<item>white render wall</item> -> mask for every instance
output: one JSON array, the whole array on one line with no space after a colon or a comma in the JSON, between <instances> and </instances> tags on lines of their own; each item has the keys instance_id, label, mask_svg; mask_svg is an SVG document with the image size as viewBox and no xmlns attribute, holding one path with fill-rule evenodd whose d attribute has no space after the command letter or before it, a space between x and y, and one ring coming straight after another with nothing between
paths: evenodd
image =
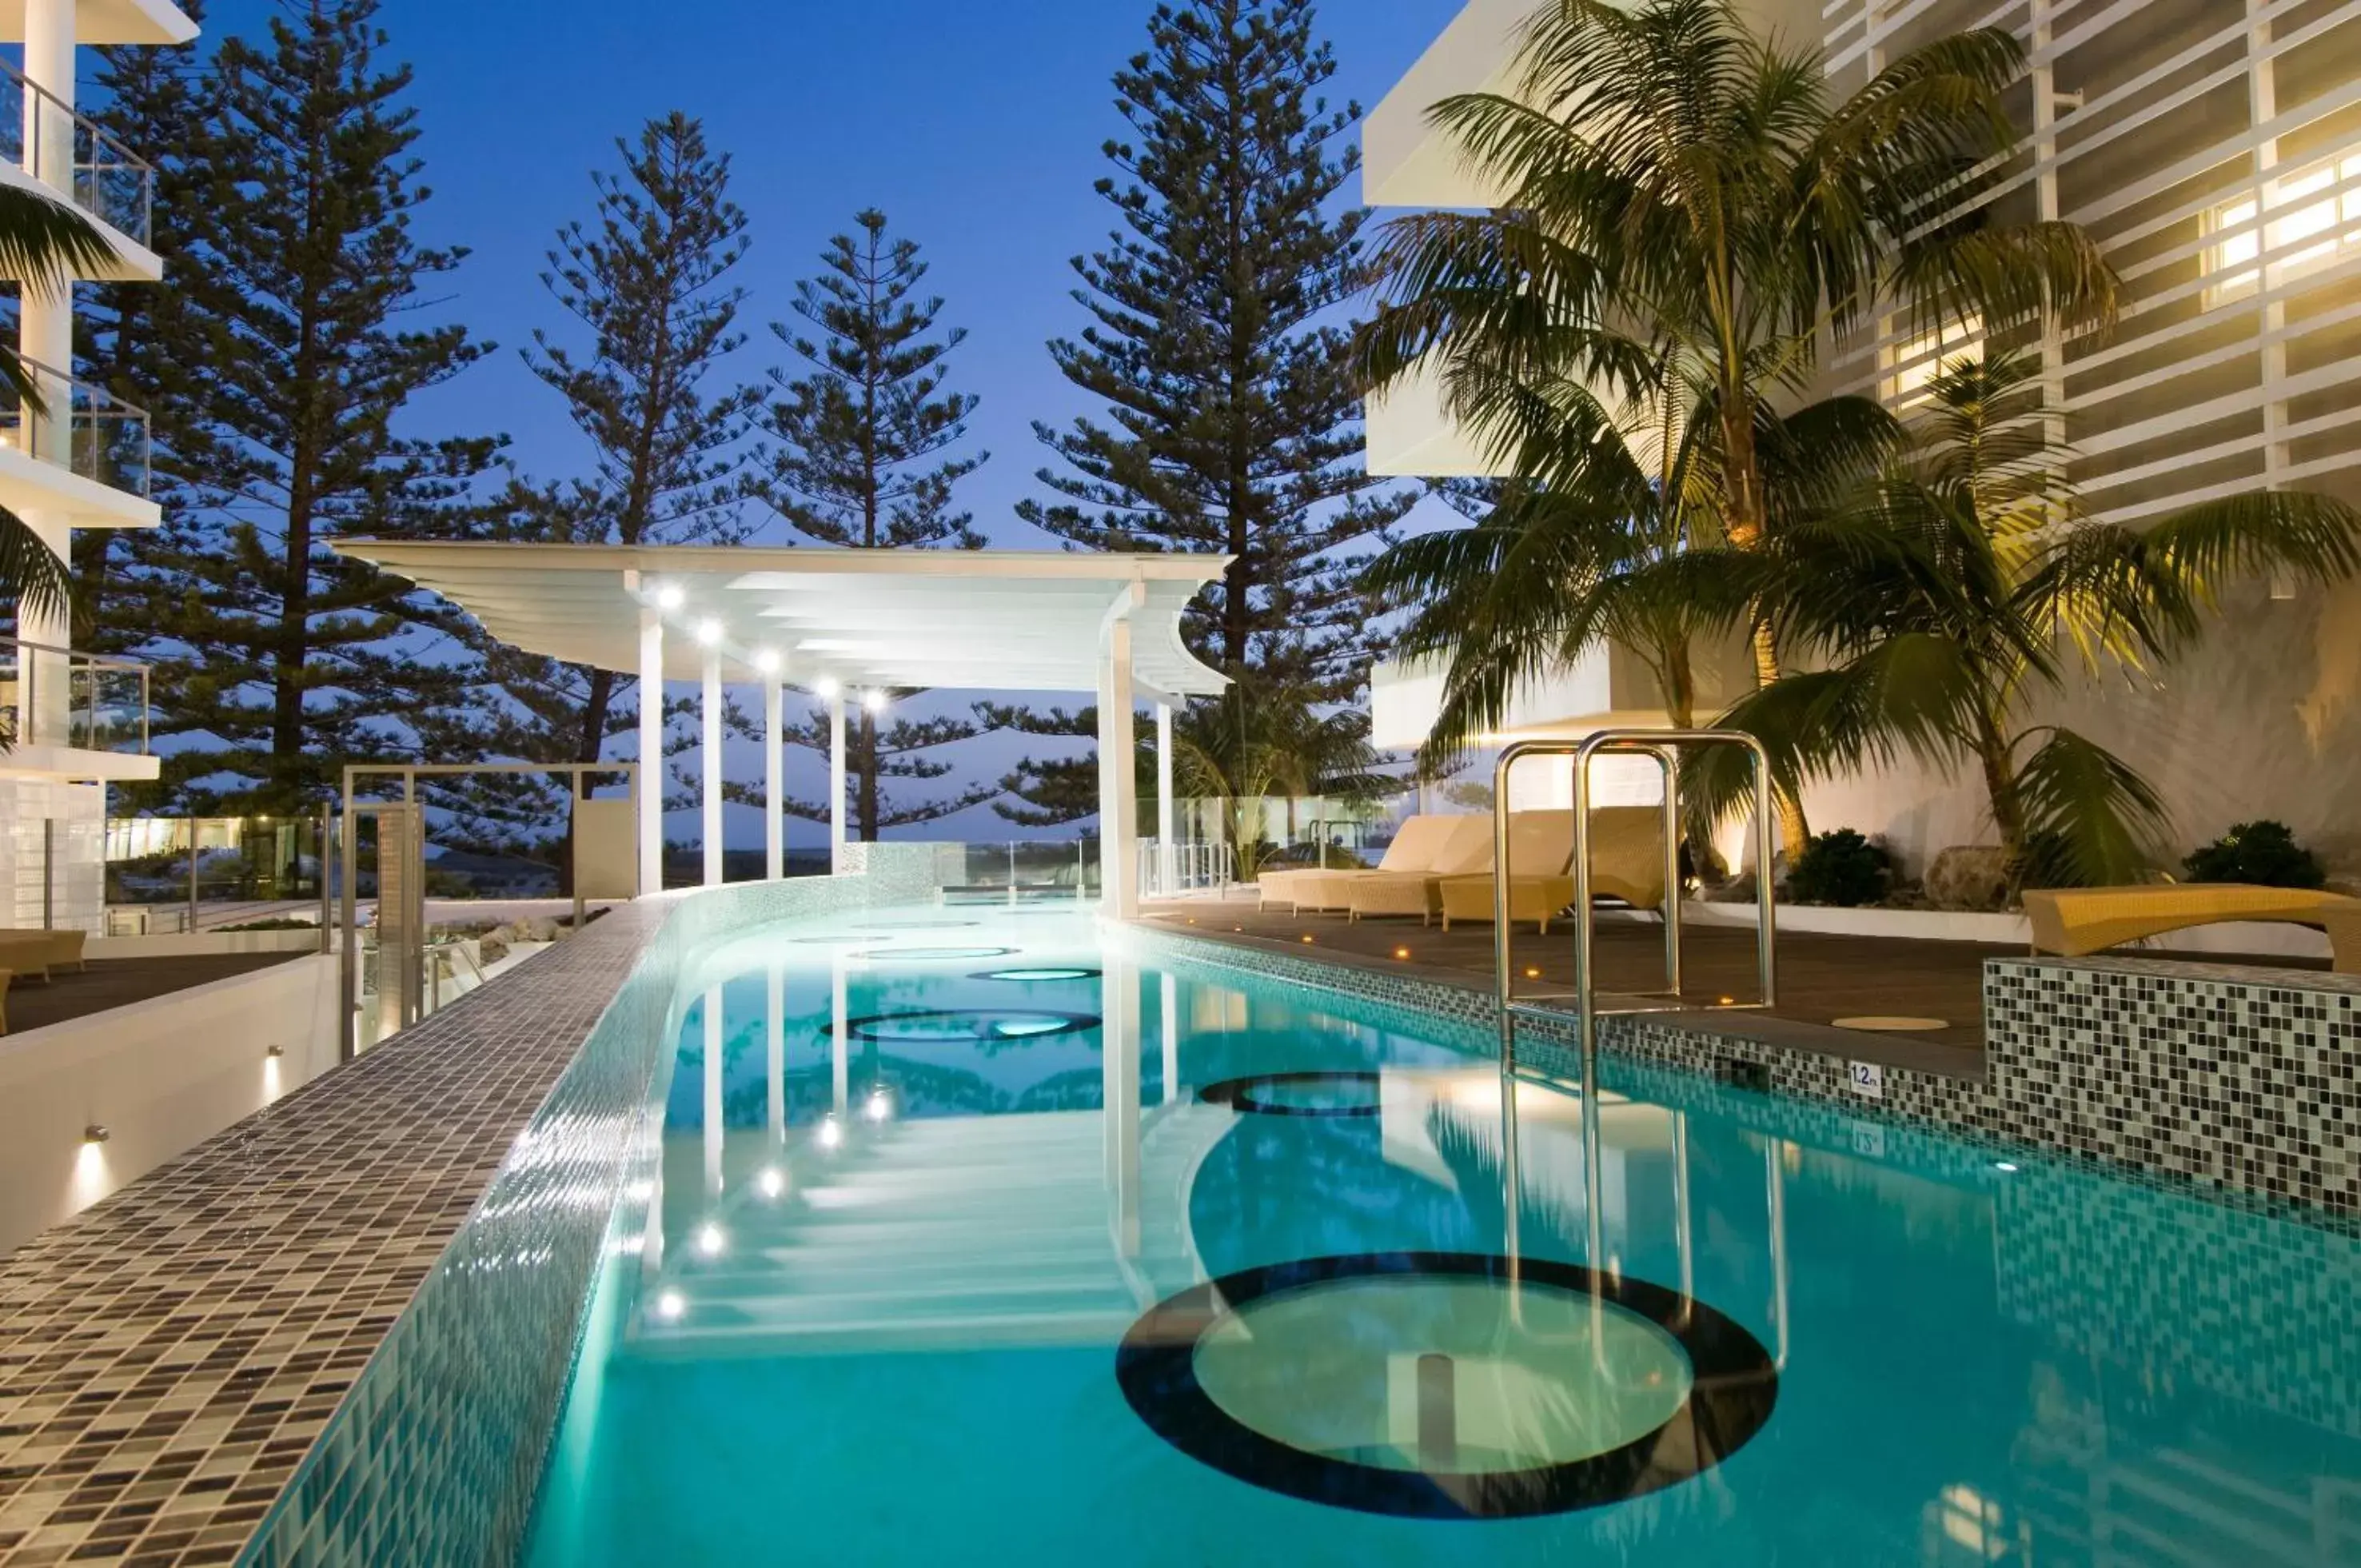
<instances>
[{"instance_id":1,"label":"white render wall","mask_svg":"<svg viewBox=\"0 0 2361 1568\"><path fill-rule=\"evenodd\" d=\"M338 1061L335 1025L336 959L314 955L80 1019L0 1038L0 1252L65 1219L332 1068ZM84 1130L96 1124L111 1135L103 1144L84 1144Z\"/></svg>"}]
</instances>

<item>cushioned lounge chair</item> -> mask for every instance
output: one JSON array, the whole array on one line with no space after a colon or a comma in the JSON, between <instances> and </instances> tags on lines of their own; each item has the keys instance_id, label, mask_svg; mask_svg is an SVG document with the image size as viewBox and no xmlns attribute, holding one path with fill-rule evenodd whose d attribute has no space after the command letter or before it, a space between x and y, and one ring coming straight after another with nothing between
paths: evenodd
<instances>
[{"instance_id":1,"label":"cushioned lounge chair","mask_svg":"<svg viewBox=\"0 0 2361 1568\"><path fill-rule=\"evenodd\" d=\"M18 976L38 974L46 982L58 969L84 969L83 951L88 934L79 930L0 929L0 965Z\"/></svg>"},{"instance_id":2,"label":"cushioned lounge chair","mask_svg":"<svg viewBox=\"0 0 2361 1568\"><path fill-rule=\"evenodd\" d=\"M2361 907L2361 902L2325 892L2236 884L2165 884L2150 886L2028 891L2023 895L2035 952L2081 957L2125 943L2210 924L2250 921L2323 926L2332 914L2341 921Z\"/></svg>"},{"instance_id":3,"label":"cushioned lounge chair","mask_svg":"<svg viewBox=\"0 0 2361 1568\"><path fill-rule=\"evenodd\" d=\"M1613 896L1637 908L1662 909L1665 895L1661 809L1653 806L1598 808L1592 812L1590 840L1593 896ZM1538 853L1530 860L1512 844L1510 908L1510 922L1532 921L1545 936L1551 921L1574 900L1572 813L1565 811L1524 815L1551 818L1548 837L1535 839ZM1488 875L1446 879L1440 887L1440 914L1446 932L1454 921L1490 923L1496 916L1496 880ZM1526 872L1523 868L1545 863L1554 854L1556 871Z\"/></svg>"},{"instance_id":4,"label":"cushioned lounge chair","mask_svg":"<svg viewBox=\"0 0 2361 1568\"><path fill-rule=\"evenodd\" d=\"M1330 894L1355 922L1364 917L1417 915L1425 925L1439 913L1439 887L1444 877L1488 872L1493 863L1495 846L1493 819L1488 816L1459 818L1460 826L1428 872L1395 873L1373 872L1342 879ZM1511 830L1514 835L1516 818L1511 818Z\"/></svg>"},{"instance_id":5,"label":"cushioned lounge chair","mask_svg":"<svg viewBox=\"0 0 2361 1568\"><path fill-rule=\"evenodd\" d=\"M1405 872L1428 869L1462 818L1434 815L1412 816L1401 825L1381 860L1379 870ZM1349 871L1313 867L1268 872L1257 878L1260 908L1268 909L1277 905L1299 911L1305 906L1297 896L1317 879L1333 878L1366 868L1353 868ZM1335 907L1315 905L1310 907Z\"/></svg>"}]
</instances>

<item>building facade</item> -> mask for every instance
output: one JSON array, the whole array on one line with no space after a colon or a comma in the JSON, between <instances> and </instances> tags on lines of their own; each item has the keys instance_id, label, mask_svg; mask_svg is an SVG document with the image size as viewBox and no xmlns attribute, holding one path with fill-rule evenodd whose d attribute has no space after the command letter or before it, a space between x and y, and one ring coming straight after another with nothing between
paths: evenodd
<instances>
[{"instance_id":1,"label":"building facade","mask_svg":"<svg viewBox=\"0 0 2361 1568\"><path fill-rule=\"evenodd\" d=\"M2100 518L2140 526L2191 502L2279 486L2361 498L2361 3L2304 0L1837 0L1824 7L1741 0L1750 20L1791 46L1819 44L1833 93L1845 94L1917 44L1971 26L2004 26L2026 45L2030 69L2010 97L2024 136L1990 198L2011 216L2072 220L2097 237L2124 282L2118 319L2108 332L2024 343L2044 359L2086 506ZM2034 718L2070 725L2119 751L2161 788L2183 848L2257 816L2284 819L2345 872L2361 872L2361 824L2345 806L2361 795L2361 587L2255 582L2234 586L2203 641L2163 671L2109 671ZM1368 201L1382 208L1478 205L1488 197L1425 121L1425 108L1445 93L1506 87L1516 29L1532 0L1474 0L1367 122ZM1849 826L1886 836L1914 866L1946 846L1990 837L1975 782L1905 771L1832 783L1807 801L1816 828ZM1831 346L1828 389L1870 392L1906 409L1941 360L1979 346L1973 335L1924 336L1888 320ZM1370 463L1388 473L1480 474L1481 459L1452 433L1432 389L1413 384L1370 408Z\"/></svg>"},{"instance_id":2,"label":"building facade","mask_svg":"<svg viewBox=\"0 0 2361 1568\"><path fill-rule=\"evenodd\" d=\"M0 926L103 928L105 785L157 778L159 766L147 749L145 672L72 652L70 625L58 617L22 616L0 676L0 722L6 723L11 745L0 757ZM0 7L0 41L19 46L19 65L0 60L0 180L67 203L100 226L115 256L109 268L84 281L161 282L165 263L150 247L153 174L148 163L75 110L79 49L87 45L179 45L196 37L197 25L169 0L27 0ZM75 529L154 528L161 517L149 491L147 415L75 378L74 306L71 291L24 290L18 314L20 351L42 393L41 406L0 406L0 501L66 556Z\"/></svg>"}]
</instances>

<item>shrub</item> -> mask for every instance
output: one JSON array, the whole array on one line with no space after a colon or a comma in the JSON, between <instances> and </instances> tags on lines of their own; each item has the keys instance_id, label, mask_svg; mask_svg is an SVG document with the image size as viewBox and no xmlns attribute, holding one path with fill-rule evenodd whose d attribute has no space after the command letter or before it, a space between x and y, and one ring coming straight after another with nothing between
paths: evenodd
<instances>
[{"instance_id":1,"label":"shrub","mask_svg":"<svg viewBox=\"0 0 2361 1568\"><path fill-rule=\"evenodd\" d=\"M2289 888L2317 889L2326 886L2326 870L2317 854L2298 843L2289 827L2272 819L2238 824L2222 838L2195 850L2183 862L2190 881L2200 883L2230 883Z\"/></svg>"},{"instance_id":2,"label":"shrub","mask_svg":"<svg viewBox=\"0 0 2361 1568\"><path fill-rule=\"evenodd\" d=\"M1894 878L1894 859L1884 848L1850 828L1813 836L1787 876L1789 896L1798 903L1851 907L1875 903L1888 893Z\"/></svg>"},{"instance_id":3,"label":"shrub","mask_svg":"<svg viewBox=\"0 0 2361 1568\"><path fill-rule=\"evenodd\" d=\"M320 927L316 921L287 917L271 917L216 927L221 932L318 931Z\"/></svg>"}]
</instances>

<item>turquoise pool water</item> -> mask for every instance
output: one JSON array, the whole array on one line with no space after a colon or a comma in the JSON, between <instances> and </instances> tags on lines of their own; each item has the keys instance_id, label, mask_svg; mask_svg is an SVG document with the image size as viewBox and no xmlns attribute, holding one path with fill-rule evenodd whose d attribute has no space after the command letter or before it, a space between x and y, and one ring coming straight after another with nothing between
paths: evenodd
<instances>
[{"instance_id":1,"label":"turquoise pool water","mask_svg":"<svg viewBox=\"0 0 2361 1568\"><path fill-rule=\"evenodd\" d=\"M1509 1212L1498 1073L1416 1017L1201 970L1177 977L1103 956L1086 920L1064 911L951 911L758 931L706 958L686 989L650 1223L625 1225L605 1272L528 1552L534 1564L960 1563L2361 1564L2361 1243L2311 1227L1664 1073L1611 1070L1598 1106L1599 1168L1585 1170L1579 1098L1535 1085L1520 1090L1516 1226L1523 1273L1500 1267ZM1336 1502L1300 1495L1344 1476Z\"/></svg>"}]
</instances>

